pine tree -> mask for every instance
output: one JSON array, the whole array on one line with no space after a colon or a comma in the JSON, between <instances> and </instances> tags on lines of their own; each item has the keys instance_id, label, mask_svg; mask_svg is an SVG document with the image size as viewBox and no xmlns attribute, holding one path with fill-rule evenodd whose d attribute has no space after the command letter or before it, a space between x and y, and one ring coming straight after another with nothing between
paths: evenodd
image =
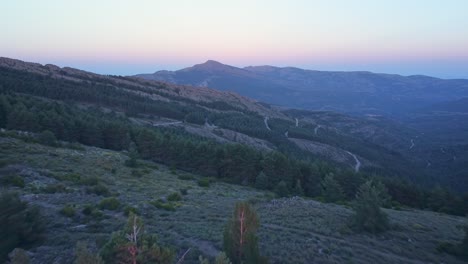
<instances>
[{"instance_id":1,"label":"pine tree","mask_svg":"<svg viewBox=\"0 0 468 264\"><path fill-rule=\"evenodd\" d=\"M332 173L330 173L322 180L321 185L321 193L324 198L326 202L336 202L342 200L344 196L341 187L335 179Z\"/></svg>"},{"instance_id":2,"label":"pine tree","mask_svg":"<svg viewBox=\"0 0 468 264\"><path fill-rule=\"evenodd\" d=\"M234 212L225 229L224 234L224 249L227 255L233 264L238 264L243 263L248 264L265 263L267 262L266 258L262 257L259 252L256 233L259 226L259 220L257 215L253 208L246 202L240 202L236 204Z\"/></svg>"},{"instance_id":3,"label":"pine tree","mask_svg":"<svg viewBox=\"0 0 468 264\"><path fill-rule=\"evenodd\" d=\"M296 182L296 183L293 190L293 194L299 196L304 196L304 191L301 184L301 180L300 182L299 178Z\"/></svg>"},{"instance_id":4,"label":"pine tree","mask_svg":"<svg viewBox=\"0 0 468 264\"><path fill-rule=\"evenodd\" d=\"M260 189L267 189L269 184L268 178L263 171L261 171L256 178L255 183L255 188Z\"/></svg>"},{"instance_id":5,"label":"pine tree","mask_svg":"<svg viewBox=\"0 0 468 264\"><path fill-rule=\"evenodd\" d=\"M383 232L389 228L389 224L387 216L380 208L385 202L384 198L389 196L385 192L385 190L371 181L367 181L360 187L358 192L354 206L355 214L353 217L352 222L353 227L359 231L365 231L373 233Z\"/></svg>"}]
</instances>

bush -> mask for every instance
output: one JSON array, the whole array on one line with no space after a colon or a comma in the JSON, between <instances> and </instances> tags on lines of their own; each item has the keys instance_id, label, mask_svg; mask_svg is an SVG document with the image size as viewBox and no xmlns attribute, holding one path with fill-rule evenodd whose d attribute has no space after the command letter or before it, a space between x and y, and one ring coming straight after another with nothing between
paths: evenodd
<instances>
[{"instance_id":1,"label":"bush","mask_svg":"<svg viewBox=\"0 0 468 264\"><path fill-rule=\"evenodd\" d=\"M77 183L81 181L81 176L79 174L73 173L69 173L71 174L66 174L62 176L57 176L56 178L63 181L68 181L72 182Z\"/></svg>"},{"instance_id":2,"label":"bush","mask_svg":"<svg viewBox=\"0 0 468 264\"><path fill-rule=\"evenodd\" d=\"M199 179L197 182L200 187L209 187L210 185L210 179L208 178L201 178L203 179Z\"/></svg>"},{"instance_id":3,"label":"bush","mask_svg":"<svg viewBox=\"0 0 468 264\"><path fill-rule=\"evenodd\" d=\"M100 209L107 210L116 210L120 208L120 202L117 198L113 197L109 197L111 198L106 198L100 201L99 206Z\"/></svg>"},{"instance_id":4,"label":"bush","mask_svg":"<svg viewBox=\"0 0 468 264\"><path fill-rule=\"evenodd\" d=\"M176 192L171 194L167 197L168 202L169 201L181 201L182 199L182 197L180 193Z\"/></svg>"},{"instance_id":5,"label":"bush","mask_svg":"<svg viewBox=\"0 0 468 264\"><path fill-rule=\"evenodd\" d=\"M5 192L0 195L0 248L0 263L5 261L9 252L18 247L28 247L33 243L41 239L44 227L39 209L34 206L29 206L26 202L21 201L17 193Z\"/></svg>"},{"instance_id":6,"label":"bush","mask_svg":"<svg viewBox=\"0 0 468 264\"><path fill-rule=\"evenodd\" d=\"M56 145L57 147L57 140L53 132L49 131L50 130L45 130L38 135L38 142L41 144L55 147Z\"/></svg>"},{"instance_id":7,"label":"bush","mask_svg":"<svg viewBox=\"0 0 468 264\"><path fill-rule=\"evenodd\" d=\"M75 259L74 264L104 264L104 262L101 257L97 254L94 254L90 252L86 244L86 243L79 241L76 246L75 253Z\"/></svg>"},{"instance_id":8,"label":"bush","mask_svg":"<svg viewBox=\"0 0 468 264\"><path fill-rule=\"evenodd\" d=\"M135 177L139 178L143 176L143 173L141 171L137 170L132 170L131 173L132 176Z\"/></svg>"},{"instance_id":9,"label":"bush","mask_svg":"<svg viewBox=\"0 0 468 264\"><path fill-rule=\"evenodd\" d=\"M128 216L132 214L136 214L138 213L138 209L134 207L130 206L126 206L124 209L124 215Z\"/></svg>"},{"instance_id":10,"label":"bush","mask_svg":"<svg viewBox=\"0 0 468 264\"><path fill-rule=\"evenodd\" d=\"M63 193L68 191L65 185L59 183L57 184L52 184L45 186L47 187L42 188L42 191L45 193L53 194L54 193Z\"/></svg>"},{"instance_id":11,"label":"bush","mask_svg":"<svg viewBox=\"0 0 468 264\"><path fill-rule=\"evenodd\" d=\"M87 177L83 178L80 180L81 184L91 186L97 185L99 183L99 179L95 176L89 176L91 177Z\"/></svg>"},{"instance_id":12,"label":"bush","mask_svg":"<svg viewBox=\"0 0 468 264\"><path fill-rule=\"evenodd\" d=\"M182 188L181 190L180 188L180 193L183 195L187 195L188 193L188 189L184 188Z\"/></svg>"},{"instance_id":13,"label":"bush","mask_svg":"<svg viewBox=\"0 0 468 264\"><path fill-rule=\"evenodd\" d=\"M156 208L161 209L168 211L175 211L178 206L178 204L170 203L166 203L163 201L159 199L158 200L150 202L150 204L151 204L156 207Z\"/></svg>"},{"instance_id":14,"label":"bush","mask_svg":"<svg viewBox=\"0 0 468 264\"><path fill-rule=\"evenodd\" d=\"M87 193L93 193L97 195L104 196L108 196L110 195L110 191L109 190L106 186L102 184L98 184L98 185L88 188L87 189Z\"/></svg>"},{"instance_id":15,"label":"bush","mask_svg":"<svg viewBox=\"0 0 468 264\"><path fill-rule=\"evenodd\" d=\"M289 191L288 190L287 184L283 181L280 181L276 187L275 188L275 192L278 196L279 197L284 197L288 196Z\"/></svg>"},{"instance_id":16,"label":"bush","mask_svg":"<svg viewBox=\"0 0 468 264\"><path fill-rule=\"evenodd\" d=\"M76 212L75 213L75 209L74 207L70 205L67 205L63 207L59 212L63 215L67 217L71 217L75 216Z\"/></svg>"},{"instance_id":17,"label":"bush","mask_svg":"<svg viewBox=\"0 0 468 264\"><path fill-rule=\"evenodd\" d=\"M188 174L180 174L182 175L178 175L178 179L183 180L193 180L194 178L192 175Z\"/></svg>"},{"instance_id":18,"label":"bush","mask_svg":"<svg viewBox=\"0 0 468 264\"><path fill-rule=\"evenodd\" d=\"M18 175L7 175L3 177L2 177L0 181L3 185L8 185L23 188L25 187L25 183L23 177L22 177Z\"/></svg>"}]
</instances>

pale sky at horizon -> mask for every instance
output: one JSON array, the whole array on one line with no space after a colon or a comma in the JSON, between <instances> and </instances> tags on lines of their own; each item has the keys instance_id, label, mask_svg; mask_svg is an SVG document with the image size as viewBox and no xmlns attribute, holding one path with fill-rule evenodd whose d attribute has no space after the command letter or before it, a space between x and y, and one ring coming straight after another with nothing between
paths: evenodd
<instances>
[{"instance_id":1,"label":"pale sky at horizon","mask_svg":"<svg viewBox=\"0 0 468 264\"><path fill-rule=\"evenodd\" d=\"M289 66L320 70L365 70L406 75L422 74L445 78L468 78L468 1L460 0L395 0L391 1L381 0L287 0L250 0L225 1L219 0L175 0L169 1L147 0L83 0L79 1L57 0L17 0L0 2L0 56L42 63L52 63L61 66L69 66L99 73L127 75L166 69L172 70L186 67L211 59L235 66L264 65Z\"/></svg>"}]
</instances>

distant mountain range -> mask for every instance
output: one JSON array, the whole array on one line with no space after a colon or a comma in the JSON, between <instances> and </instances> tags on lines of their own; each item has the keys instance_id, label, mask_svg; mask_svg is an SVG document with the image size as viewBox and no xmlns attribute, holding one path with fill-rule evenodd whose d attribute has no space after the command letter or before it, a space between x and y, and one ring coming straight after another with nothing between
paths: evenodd
<instances>
[{"instance_id":1,"label":"distant mountain range","mask_svg":"<svg viewBox=\"0 0 468 264\"><path fill-rule=\"evenodd\" d=\"M341 72L306 70L292 67L254 66L240 68L227 65L210 60L202 64L175 71L158 71L152 74L140 74L135 77L178 84L212 88L225 91L231 91L268 103L282 106L316 110L330 110L347 113L399 115L435 104L443 103L468 97L468 80L462 79L448 80L419 75L411 76L404 76L392 74L384 74L368 72Z\"/></svg>"}]
</instances>

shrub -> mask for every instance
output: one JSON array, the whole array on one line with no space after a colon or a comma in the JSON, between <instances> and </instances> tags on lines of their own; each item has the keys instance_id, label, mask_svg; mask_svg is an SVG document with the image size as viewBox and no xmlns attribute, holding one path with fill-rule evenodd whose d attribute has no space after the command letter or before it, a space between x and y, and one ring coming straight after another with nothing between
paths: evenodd
<instances>
[{"instance_id":1,"label":"shrub","mask_svg":"<svg viewBox=\"0 0 468 264\"><path fill-rule=\"evenodd\" d=\"M64 185L60 183L56 184L52 184L45 186L47 187L42 188L42 191L45 193L53 194L54 193L63 193L68 191L65 185Z\"/></svg>"},{"instance_id":2,"label":"shrub","mask_svg":"<svg viewBox=\"0 0 468 264\"><path fill-rule=\"evenodd\" d=\"M178 179L183 180L193 180L194 178L192 175L188 174L180 174L179 176L178 174Z\"/></svg>"},{"instance_id":3,"label":"shrub","mask_svg":"<svg viewBox=\"0 0 468 264\"><path fill-rule=\"evenodd\" d=\"M67 205L63 207L59 212L63 215L67 217L71 217L75 216L76 212L75 213L75 209L74 207L70 205Z\"/></svg>"},{"instance_id":4,"label":"shrub","mask_svg":"<svg viewBox=\"0 0 468 264\"><path fill-rule=\"evenodd\" d=\"M182 200L182 196L179 194L181 193L175 192L171 194L167 197L168 202L169 201L178 201Z\"/></svg>"},{"instance_id":5,"label":"shrub","mask_svg":"<svg viewBox=\"0 0 468 264\"><path fill-rule=\"evenodd\" d=\"M464 238L461 243L457 244L452 244L447 242L443 242L438 245L437 250L440 252L444 252L455 256L463 260L468 260L468 226L465 226L464 229L465 234Z\"/></svg>"},{"instance_id":6,"label":"shrub","mask_svg":"<svg viewBox=\"0 0 468 264\"><path fill-rule=\"evenodd\" d=\"M66 175L56 177L57 179L77 183L81 181L81 176L78 174L74 173L70 173L68 174L64 174Z\"/></svg>"},{"instance_id":7,"label":"shrub","mask_svg":"<svg viewBox=\"0 0 468 264\"><path fill-rule=\"evenodd\" d=\"M284 181L280 181L276 187L275 188L275 193L280 197L286 197L288 194L289 193L287 185Z\"/></svg>"},{"instance_id":8,"label":"shrub","mask_svg":"<svg viewBox=\"0 0 468 264\"><path fill-rule=\"evenodd\" d=\"M85 206L82 210L82 212L83 214L88 216L92 214L95 209L95 207L91 205L85 205Z\"/></svg>"},{"instance_id":9,"label":"shrub","mask_svg":"<svg viewBox=\"0 0 468 264\"><path fill-rule=\"evenodd\" d=\"M180 193L183 195L187 195L188 193L188 189L184 188L182 188L181 190L180 188Z\"/></svg>"},{"instance_id":10,"label":"shrub","mask_svg":"<svg viewBox=\"0 0 468 264\"><path fill-rule=\"evenodd\" d=\"M110 191L109 190L106 186L102 184L98 184L98 185L88 188L87 189L87 193L93 193L97 195L104 196L108 196L110 195Z\"/></svg>"},{"instance_id":11,"label":"shrub","mask_svg":"<svg viewBox=\"0 0 468 264\"><path fill-rule=\"evenodd\" d=\"M5 261L9 252L18 247L27 247L33 243L41 239L44 227L39 209L35 206L31 206L26 203L21 201L17 193L3 192L0 196L0 223L0 262Z\"/></svg>"},{"instance_id":12,"label":"shrub","mask_svg":"<svg viewBox=\"0 0 468 264\"><path fill-rule=\"evenodd\" d=\"M88 176L90 177L85 177L80 180L81 184L91 186L97 185L99 183L99 179L95 176Z\"/></svg>"},{"instance_id":13,"label":"shrub","mask_svg":"<svg viewBox=\"0 0 468 264\"><path fill-rule=\"evenodd\" d=\"M42 144L50 146L57 146L57 140L53 132L49 131L50 130L45 130L38 135L38 139L37 137L39 143Z\"/></svg>"},{"instance_id":14,"label":"shrub","mask_svg":"<svg viewBox=\"0 0 468 264\"><path fill-rule=\"evenodd\" d=\"M119 209L120 205L121 205L119 200L118 199L114 197L109 197L111 198L106 198L100 201L99 206L100 209L109 210L115 210Z\"/></svg>"},{"instance_id":15,"label":"shrub","mask_svg":"<svg viewBox=\"0 0 468 264\"><path fill-rule=\"evenodd\" d=\"M136 214L138 213L138 209L134 207L130 206L126 206L124 209L124 215L128 216L132 214Z\"/></svg>"},{"instance_id":16,"label":"shrub","mask_svg":"<svg viewBox=\"0 0 468 264\"><path fill-rule=\"evenodd\" d=\"M149 203L151 204L156 207L156 208L161 209L168 211L175 211L178 206L178 204L170 203L166 203L160 199L156 200Z\"/></svg>"},{"instance_id":17,"label":"shrub","mask_svg":"<svg viewBox=\"0 0 468 264\"><path fill-rule=\"evenodd\" d=\"M139 178L143 176L142 172L138 170L132 170L131 173L132 176L135 177Z\"/></svg>"},{"instance_id":18,"label":"shrub","mask_svg":"<svg viewBox=\"0 0 468 264\"><path fill-rule=\"evenodd\" d=\"M203 179L199 179L197 182L200 187L209 187L210 185L210 179L208 178L201 178Z\"/></svg>"},{"instance_id":19,"label":"shrub","mask_svg":"<svg viewBox=\"0 0 468 264\"><path fill-rule=\"evenodd\" d=\"M75 254L75 259L74 264L104 264L104 262L101 257L97 254L92 254L94 253L90 252L86 244L86 243L80 241L76 243Z\"/></svg>"},{"instance_id":20,"label":"shrub","mask_svg":"<svg viewBox=\"0 0 468 264\"><path fill-rule=\"evenodd\" d=\"M25 187L25 183L23 177L22 177L18 175L7 175L3 177L2 177L0 181L3 185L8 185L23 188Z\"/></svg>"}]
</instances>

